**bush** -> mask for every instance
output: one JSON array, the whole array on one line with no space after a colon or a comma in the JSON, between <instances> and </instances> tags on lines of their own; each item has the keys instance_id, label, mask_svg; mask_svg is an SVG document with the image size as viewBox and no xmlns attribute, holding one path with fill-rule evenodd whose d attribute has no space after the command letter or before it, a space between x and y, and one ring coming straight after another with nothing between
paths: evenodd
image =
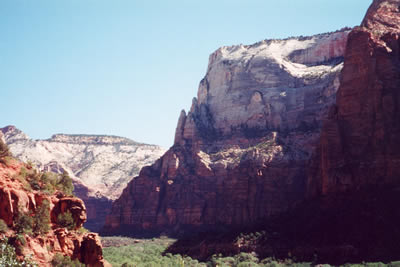
<instances>
[{"instance_id":1,"label":"bush","mask_svg":"<svg viewBox=\"0 0 400 267\"><path fill-rule=\"evenodd\" d=\"M55 267L83 267L86 266L77 260L78 259L72 260L70 257L66 256L61 255L63 254L57 253L53 258L51 262L52 266Z\"/></svg>"},{"instance_id":2,"label":"bush","mask_svg":"<svg viewBox=\"0 0 400 267\"><path fill-rule=\"evenodd\" d=\"M62 191L66 194L68 195L72 195L73 193L74 187L72 183L72 179L69 176L67 172L64 172L59 179L57 184L56 187L58 189Z\"/></svg>"},{"instance_id":3,"label":"bush","mask_svg":"<svg viewBox=\"0 0 400 267\"><path fill-rule=\"evenodd\" d=\"M4 159L6 157L10 157L11 155L11 154L8 147L2 140L1 138L0 140L0 159Z\"/></svg>"},{"instance_id":4,"label":"bush","mask_svg":"<svg viewBox=\"0 0 400 267\"><path fill-rule=\"evenodd\" d=\"M9 244L7 238L3 238L5 239L0 240L0 266L11 267L37 267L38 265L28 259L23 260L25 261L20 262L17 258L16 252L14 247Z\"/></svg>"},{"instance_id":5,"label":"bush","mask_svg":"<svg viewBox=\"0 0 400 267\"><path fill-rule=\"evenodd\" d=\"M0 219L0 233L4 233L8 231L8 227L4 220Z\"/></svg>"},{"instance_id":6,"label":"bush","mask_svg":"<svg viewBox=\"0 0 400 267\"><path fill-rule=\"evenodd\" d=\"M44 200L40 206L38 206L35 214L33 217L33 232L40 235L49 233L50 227L50 205L48 200Z\"/></svg>"},{"instance_id":7,"label":"bush","mask_svg":"<svg viewBox=\"0 0 400 267\"><path fill-rule=\"evenodd\" d=\"M30 234L32 233L33 225L33 218L27 214L22 213L18 215L15 221L15 229L17 233L23 233Z\"/></svg>"},{"instance_id":8,"label":"bush","mask_svg":"<svg viewBox=\"0 0 400 267\"><path fill-rule=\"evenodd\" d=\"M71 213L68 211L63 213L62 213L57 216L57 224L61 226L62 227L66 228L69 230L73 230L75 227L75 223Z\"/></svg>"}]
</instances>

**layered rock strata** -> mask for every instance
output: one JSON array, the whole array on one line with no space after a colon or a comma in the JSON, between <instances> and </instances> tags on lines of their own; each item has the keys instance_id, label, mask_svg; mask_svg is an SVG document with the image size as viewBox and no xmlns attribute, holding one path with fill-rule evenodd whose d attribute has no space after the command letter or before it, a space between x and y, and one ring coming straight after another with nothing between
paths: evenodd
<instances>
[{"instance_id":1,"label":"layered rock strata","mask_svg":"<svg viewBox=\"0 0 400 267\"><path fill-rule=\"evenodd\" d=\"M321 120L326 116L328 109L335 101L348 31L343 30L333 33L282 40L267 40L251 45L243 45L220 48L210 56L207 74L200 83L198 93L189 112L182 111L177 126L174 145L168 152L151 166L143 168L139 176L129 183L119 199L114 202L111 213L107 218L104 232L109 234L120 233L128 234L165 231L174 233L177 229L244 225L284 210L304 197L306 186L306 164L320 136Z\"/></svg>"},{"instance_id":2,"label":"layered rock strata","mask_svg":"<svg viewBox=\"0 0 400 267\"><path fill-rule=\"evenodd\" d=\"M112 200L116 199L130 180L137 175L142 167L150 165L166 151L162 148L154 145L141 144L124 137L95 135L73 135L57 134L46 140L33 140L14 126L0 128L0 130L13 155L26 162L31 162L41 170L59 173L67 171L73 179L75 188L75 194L84 201L88 212L88 221L84 226L96 232L103 226L106 214L110 211Z\"/></svg>"},{"instance_id":3,"label":"layered rock strata","mask_svg":"<svg viewBox=\"0 0 400 267\"><path fill-rule=\"evenodd\" d=\"M8 237L11 242L18 246L17 253L23 259L32 256L32 260L41 266L51 266L51 262L53 258L57 253L77 259L88 266L111 266L103 259L102 252L102 248L99 236L94 233L82 233L77 231L83 224L86 220L86 209L83 201L78 198L64 195L60 190L53 194L45 193L41 191L32 190L28 191L24 185L18 177L21 177L21 169L30 167L16 161L8 159L6 164L0 161L0 219L4 221L9 228L4 233L0 234L0 238ZM50 230L46 233L42 235L22 233L19 234L19 239L16 239L16 219L22 214L26 214L33 217L44 201L48 201L50 218L49 226ZM68 230L59 225L57 219L58 215L66 212L70 212L76 229ZM22 237L26 242L20 242Z\"/></svg>"},{"instance_id":4,"label":"layered rock strata","mask_svg":"<svg viewBox=\"0 0 400 267\"><path fill-rule=\"evenodd\" d=\"M367 186L395 185L400 183L400 57L400 0L375 0L369 9L360 27L355 28L349 35L344 64L336 105L332 107L328 118L324 123L320 145L310 172L308 184L310 196L323 195L356 189Z\"/></svg>"}]
</instances>

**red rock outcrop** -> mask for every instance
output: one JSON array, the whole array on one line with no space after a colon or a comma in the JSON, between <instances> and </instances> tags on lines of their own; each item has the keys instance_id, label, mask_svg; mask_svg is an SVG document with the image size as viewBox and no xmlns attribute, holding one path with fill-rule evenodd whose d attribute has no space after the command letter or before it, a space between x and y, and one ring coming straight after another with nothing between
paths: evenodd
<instances>
[{"instance_id":1,"label":"red rock outcrop","mask_svg":"<svg viewBox=\"0 0 400 267\"><path fill-rule=\"evenodd\" d=\"M18 255L22 258L32 254L32 260L39 264L39 266L51 266L51 261L56 254L60 253L73 259L77 259L88 266L110 266L102 257L102 249L99 236L93 233L83 233L73 230L70 231L62 227L57 224L57 217L60 213L69 212L71 213L76 226L76 230L81 227L86 220L86 209L83 201L75 197L67 196L58 191L53 195L34 190L27 190L23 183L23 178L21 178L21 167L30 168L16 160L8 159L6 164L0 162L0 219L4 220L9 227L5 235L22 247L17 250ZM39 235L35 234L22 234L26 242L22 243L15 239L15 219L22 213L33 216L38 208L46 199L49 204L49 212L51 219L50 228L52 229L46 234Z\"/></svg>"},{"instance_id":2,"label":"red rock outcrop","mask_svg":"<svg viewBox=\"0 0 400 267\"><path fill-rule=\"evenodd\" d=\"M148 232L178 232L190 228L241 226L284 210L304 197L306 181L306 164L318 140L321 126L320 121L327 113L329 105L334 104L348 31L343 31L302 38L293 38L285 40L267 40L248 46L222 47L210 56L207 74L200 84L197 97L193 101L190 111L181 113L177 126L174 146L152 166L143 168L139 176L129 183L118 200L114 202L111 214L107 218L104 233L142 234Z\"/></svg>"},{"instance_id":3,"label":"red rock outcrop","mask_svg":"<svg viewBox=\"0 0 400 267\"><path fill-rule=\"evenodd\" d=\"M99 231L104 224L106 215L111 209L112 201L118 197L126 185L133 177L138 175L141 167L153 164L166 150L158 146L139 143L123 137L100 135L75 135L57 134L48 139L42 140L33 140L23 132L14 126L8 126L0 129L0 135L8 145L11 152L14 156L25 162L30 161L40 170L58 173L68 172L73 181L74 187L74 194L84 201L87 211L87 221L84 226L92 231Z\"/></svg>"},{"instance_id":4,"label":"red rock outcrop","mask_svg":"<svg viewBox=\"0 0 400 267\"><path fill-rule=\"evenodd\" d=\"M314 158L308 181L308 192L310 196L346 191L366 186L392 185L400 183L400 0L375 0L369 9L360 27L355 28L349 35L340 85L337 95L337 104L331 109L329 117L324 123L318 154Z\"/></svg>"}]
</instances>

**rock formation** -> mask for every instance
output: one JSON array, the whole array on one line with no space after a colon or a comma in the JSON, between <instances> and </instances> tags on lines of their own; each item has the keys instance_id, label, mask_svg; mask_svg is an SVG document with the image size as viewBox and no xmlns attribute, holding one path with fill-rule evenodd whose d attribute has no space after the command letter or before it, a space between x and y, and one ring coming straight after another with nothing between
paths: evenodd
<instances>
[{"instance_id":1,"label":"rock formation","mask_svg":"<svg viewBox=\"0 0 400 267\"><path fill-rule=\"evenodd\" d=\"M121 233L130 234L161 231L174 232L178 229L244 225L284 210L304 197L306 186L306 164L320 136L321 120L326 116L328 109L335 101L348 31L345 29L337 32L283 40L267 40L251 45L242 45L220 48L210 56L207 74L200 83L198 93L189 112L182 111L177 126L174 144L165 155L151 166L143 168L139 176L129 183L119 199L114 202L111 213L107 218L104 232L110 234Z\"/></svg>"},{"instance_id":2,"label":"rock formation","mask_svg":"<svg viewBox=\"0 0 400 267\"><path fill-rule=\"evenodd\" d=\"M349 34L343 70L336 104L332 107L328 118L324 123L320 145L309 175L309 195L313 196L346 191L360 188L364 186L395 185L400 183L400 75L400 0L375 0L369 9L360 27L356 28Z\"/></svg>"},{"instance_id":3,"label":"rock formation","mask_svg":"<svg viewBox=\"0 0 400 267\"><path fill-rule=\"evenodd\" d=\"M329 108L328 117L324 120L322 131L310 161L307 165L308 175L305 199L286 212L264 219L258 224L250 224L247 229L234 229L227 233L218 230L183 239L173 245L167 252L178 253L205 259L220 253L227 255L243 252L255 252L262 257L273 257L285 259L288 255L300 262L329 263L333 265L344 265L349 262L383 262L398 261L400 257L400 210L396 207L400 200L400 51L400 0L374 0L360 27L356 27L349 33L336 103ZM247 242L237 242L243 239Z\"/></svg>"},{"instance_id":4,"label":"rock formation","mask_svg":"<svg viewBox=\"0 0 400 267\"><path fill-rule=\"evenodd\" d=\"M5 233L0 234L0 238L8 237L18 247L17 252L22 259L32 254L32 260L42 266L51 266L51 260L58 253L77 259L88 266L110 266L103 258L101 242L98 235L93 233L82 233L76 230L80 228L86 220L86 209L83 201L75 197L66 196L62 192L58 191L52 195L47 192L32 190L28 190L24 184L26 181L22 178L23 168L29 168L29 166L9 158L6 164L2 161L0 164L0 219L4 221L9 228ZM50 218L49 224L50 230L46 233L39 234L35 233L19 233L19 239L17 239L16 220L22 214L26 214L29 216L34 216L44 201L48 201ZM57 219L58 214L70 212L72 216L75 226L74 230L68 230L59 225ZM24 242L19 241L22 237ZM44 224L48 222L40 221Z\"/></svg>"},{"instance_id":5,"label":"rock formation","mask_svg":"<svg viewBox=\"0 0 400 267\"><path fill-rule=\"evenodd\" d=\"M130 180L137 175L142 167L151 164L166 151L158 146L138 143L123 137L91 135L73 135L57 134L46 140L33 140L14 126L0 128L0 131L14 156L26 162L30 161L40 169L60 173L67 171L74 180L75 194L84 201L88 211L88 221L84 226L96 232L103 226L106 214L110 211L112 200L116 199Z\"/></svg>"}]
</instances>

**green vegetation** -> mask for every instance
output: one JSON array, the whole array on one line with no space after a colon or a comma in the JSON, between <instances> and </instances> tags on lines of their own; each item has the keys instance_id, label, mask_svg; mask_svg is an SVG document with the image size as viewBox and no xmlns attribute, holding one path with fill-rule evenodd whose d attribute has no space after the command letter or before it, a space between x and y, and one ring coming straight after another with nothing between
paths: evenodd
<instances>
[{"instance_id":1,"label":"green vegetation","mask_svg":"<svg viewBox=\"0 0 400 267\"><path fill-rule=\"evenodd\" d=\"M0 240L0 266L9 267L37 267L38 265L33 262L28 258L27 257L24 261L20 262L17 258L16 252L14 247L8 243L8 238L4 238Z\"/></svg>"},{"instance_id":2,"label":"green vegetation","mask_svg":"<svg viewBox=\"0 0 400 267\"><path fill-rule=\"evenodd\" d=\"M32 163L29 163L25 166L21 167L20 173L11 178L14 180L18 180L22 183L24 188L28 191L36 190L37 191L41 191L47 194L53 194L57 190L64 192L67 195L73 195L74 186L70 177L67 172L60 174L53 173L49 172L41 173L32 167Z\"/></svg>"},{"instance_id":3,"label":"green vegetation","mask_svg":"<svg viewBox=\"0 0 400 267\"><path fill-rule=\"evenodd\" d=\"M311 263L297 263L290 259L283 260L279 260L272 258L259 259L255 253L247 253L243 252L232 256L214 255L206 262L200 262L190 257L177 254L173 255L169 253L164 254L165 249L176 240L163 237L144 240L145 239L136 239L124 237L102 237L103 249L104 258L115 267L170 267L180 266L191 267L282 267L288 266L301 267L309 267L314 265ZM378 262L378 263L347 264L342 266L349 267L400 267L400 262L393 262L386 264ZM238 238L247 242L258 238L261 234L254 233L253 235L243 235ZM326 264L326 267L331 266Z\"/></svg>"},{"instance_id":4,"label":"green vegetation","mask_svg":"<svg viewBox=\"0 0 400 267\"><path fill-rule=\"evenodd\" d=\"M33 223L33 218L28 214L25 213L21 213L16 217L15 222L15 228L16 232L20 234L23 233L28 234L32 234L33 227L34 221Z\"/></svg>"},{"instance_id":5,"label":"green vegetation","mask_svg":"<svg viewBox=\"0 0 400 267\"><path fill-rule=\"evenodd\" d=\"M56 188L62 191L68 195L72 195L74 188L73 183L72 185L72 180L69 176L67 172L63 172L60 176L57 183Z\"/></svg>"},{"instance_id":6,"label":"green vegetation","mask_svg":"<svg viewBox=\"0 0 400 267\"><path fill-rule=\"evenodd\" d=\"M84 264L79 262L78 259L72 260L70 257L66 256L61 255L63 254L57 253L54 257L51 263L53 267L83 267L86 265Z\"/></svg>"},{"instance_id":7,"label":"green vegetation","mask_svg":"<svg viewBox=\"0 0 400 267\"><path fill-rule=\"evenodd\" d=\"M75 223L71 213L68 211L63 213L62 213L57 216L57 224L58 224L63 227L69 229L67 230L71 230L75 229Z\"/></svg>"},{"instance_id":8,"label":"green vegetation","mask_svg":"<svg viewBox=\"0 0 400 267\"><path fill-rule=\"evenodd\" d=\"M36 212L33 217L33 232L40 235L48 233L50 230L50 205L48 200L44 200L40 206L38 206Z\"/></svg>"},{"instance_id":9,"label":"green vegetation","mask_svg":"<svg viewBox=\"0 0 400 267\"><path fill-rule=\"evenodd\" d=\"M7 145L0 139L0 159L4 159L6 157L10 157L11 155L11 154Z\"/></svg>"},{"instance_id":10,"label":"green vegetation","mask_svg":"<svg viewBox=\"0 0 400 267\"><path fill-rule=\"evenodd\" d=\"M4 233L8 231L8 227L4 220L0 219L0 233Z\"/></svg>"}]
</instances>

